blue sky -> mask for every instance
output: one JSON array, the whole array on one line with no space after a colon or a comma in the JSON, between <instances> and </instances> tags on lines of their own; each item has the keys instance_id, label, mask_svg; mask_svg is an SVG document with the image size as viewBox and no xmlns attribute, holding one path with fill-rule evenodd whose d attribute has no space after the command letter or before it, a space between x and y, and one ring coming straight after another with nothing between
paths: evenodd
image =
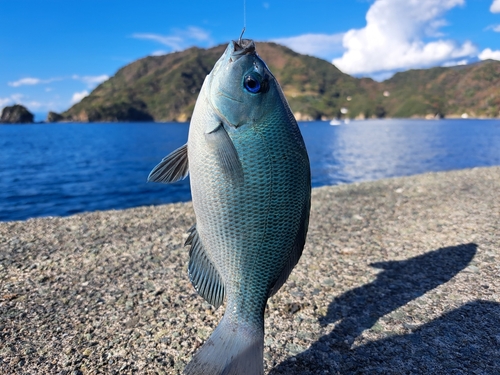
<instances>
[{"instance_id":1,"label":"blue sky","mask_svg":"<svg viewBox=\"0 0 500 375\"><path fill-rule=\"evenodd\" d=\"M141 1L115 0L0 0L0 108L17 103L25 105L41 121L49 110L62 112L89 93L101 82L113 75L121 67L147 55L159 55L193 46L210 47L238 38L246 18L246 37L260 41L274 41L284 44L297 51L322 58L332 62L344 72L357 76L368 76L380 80L390 77L394 72L408 69L465 64L488 58L500 59L500 0L271 0L197 1L145 0Z\"/></svg>"}]
</instances>

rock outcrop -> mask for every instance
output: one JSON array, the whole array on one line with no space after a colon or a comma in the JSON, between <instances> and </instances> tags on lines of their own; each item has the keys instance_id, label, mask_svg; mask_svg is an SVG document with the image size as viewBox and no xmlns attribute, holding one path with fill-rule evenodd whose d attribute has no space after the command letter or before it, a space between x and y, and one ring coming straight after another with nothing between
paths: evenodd
<instances>
[{"instance_id":1,"label":"rock outcrop","mask_svg":"<svg viewBox=\"0 0 500 375\"><path fill-rule=\"evenodd\" d=\"M27 110L24 106L20 105L15 105L11 106L8 106L3 109L0 119L0 123L14 124L27 123L33 123L34 115Z\"/></svg>"},{"instance_id":2,"label":"rock outcrop","mask_svg":"<svg viewBox=\"0 0 500 375\"><path fill-rule=\"evenodd\" d=\"M51 123L63 121L64 119L64 117L58 113L50 111L47 116L47 122Z\"/></svg>"}]
</instances>

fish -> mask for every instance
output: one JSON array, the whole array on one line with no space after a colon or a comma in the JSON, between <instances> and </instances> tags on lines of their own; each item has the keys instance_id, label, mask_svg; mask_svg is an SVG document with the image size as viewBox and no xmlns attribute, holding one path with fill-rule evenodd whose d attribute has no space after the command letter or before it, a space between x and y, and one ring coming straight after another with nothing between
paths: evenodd
<instances>
[{"instance_id":1,"label":"fish","mask_svg":"<svg viewBox=\"0 0 500 375\"><path fill-rule=\"evenodd\" d=\"M205 79L196 102L190 123L187 143L167 156L151 171L148 181L172 183L189 176L196 223L190 228L186 244L189 248L188 276L198 294L217 309L226 301L225 313L219 324L184 369L185 375L263 375L264 316L267 300L280 289L301 257L306 240L309 220L311 193L311 178L309 158L301 132L280 86L266 64L257 53L254 40L241 38L230 42L225 51Z\"/></svg>"}]
</instances>

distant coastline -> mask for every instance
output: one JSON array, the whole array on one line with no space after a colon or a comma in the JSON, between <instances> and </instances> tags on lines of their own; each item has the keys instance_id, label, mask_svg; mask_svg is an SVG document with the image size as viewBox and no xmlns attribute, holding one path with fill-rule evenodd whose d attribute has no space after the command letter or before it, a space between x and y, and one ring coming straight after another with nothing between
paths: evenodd
<instances>
[{"instance_id":1,"label":"distant coastline","mask_svg":"<svg viewBox=\"0 0 500 375\"><path fill-rule=\"evenodd\" d=\"M445 117L423 116L414 116L407 118L398 117L370 118L356 118L352 119L348 118L341 119L335 118L328 118L324 117L318 120L307 117L296 117L297 122L304 122L304 123L321 121L324 122L349 120L346 122L353 121L386 120L425 120L429 121L448 120L500 120L500 117L474 117L470 116L464 117L461 115L452 115L454 114ZM125 120L117 121L76 121L72 120L50 121L43 120L39 121L18 123L6 123L0 122L0 125L21 125L32 124L36 125L53 124L90 124L123 123L159 123L157 124L166 123L177 123L189 125L190 121L191 120L181 121L172 120L174 121L151 120L145 121L129 121Z\"/></svg>"},{"instance_id":2,"label":"distant coastline","mask_svg":"<svg viewBox=\"0 0 500 375\"><path fill-rule=\"evenodd\" d=\"M273 43L257 43L257 50L278 80L298 121L310 121L338 119L401 118L465 118L500 118L500 61L490 60L458 67L441 67L411 70L397 73L391 78L382 82L367 78L356 78L342 72L328 61L297 53L286 47ZM189 121L203 81L225 48L225 44L208 49L194 48L161 56L150 56L138 60L118 70L116 74L100 85L78 103L62 113L49 112L46 122L128 122L132 121L181 122Z\"/></svg>"},{"instance_id":3,"label":"distant coastline","mask_svg":"<svg viewBox=\"0 0 500 375\"><path fill-rule=\"evenodd\" d=\"M342 72L328 61L297 53L286 47L273 43L257 43L257 50L278 80L298 121L311 121L339 119L355 120L378 118L422 119L453 118L500 118L500 61L490 60L458 67L441 67L411 70L397 73L390 79L380 82L367 78L356 78ZM86 97L63 113L49 112L45 120L46 123L63 122L186 122L190 120L198 94L205 78L224 50L225 44L208 49L194 48L161 56L150 56L138 60L118 70L115 75L99 85Z\"/></svg>"},{"instance_id":4,"label":"distant coastline","mask_svg":"<svg viewBox=\"0 0 500 375\"><path fill-rule=\"evenodd\" d=\"M259 43L257 49L278 80L298 121L353 120L381 118L418 119L462 118L481 119L486 118L493 119L500 118L500 61L489 60L458 67L440 67L399 72L389 79L379 83L369 78L356 78L343 73L329 62L313 57L299 54L286 47L273 43ZM49 111L44 122L186 122L190 120L203 81L225 48L221 45L208 49L193 48L161 56L150 56L136 61L120 69L115 75L99 85L86 97L62 113ZM4 123L30 123L27 108L22 121L9 119L0 121Z\"/></svg>"}]
</instances>

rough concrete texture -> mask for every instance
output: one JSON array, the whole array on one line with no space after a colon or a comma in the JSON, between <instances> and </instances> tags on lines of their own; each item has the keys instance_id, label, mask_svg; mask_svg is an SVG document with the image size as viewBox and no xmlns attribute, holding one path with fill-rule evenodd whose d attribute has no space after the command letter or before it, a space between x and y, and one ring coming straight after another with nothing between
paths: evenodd
<instances>
[{"instance_id":1,"label":"rough concrete texture","mask_svg":"<svg viewBox=\"0 0 500 375\"><path fill-rule=\"evenodd\" d=\"M312 215L307 244L302 258L282 290L269 301L266 313L265 370L271 374L500 374L500 167L431 174L350 185L319 188L313 191ZM182 246L194 221L192 205L188 203L114 211L87 213L64 218L46 218L0 223L0 374L179 374L193 353L207 338L222 316L224 306L215 311L196 294L187 277L188 249Z\"/></svg>"}]
</instances>

